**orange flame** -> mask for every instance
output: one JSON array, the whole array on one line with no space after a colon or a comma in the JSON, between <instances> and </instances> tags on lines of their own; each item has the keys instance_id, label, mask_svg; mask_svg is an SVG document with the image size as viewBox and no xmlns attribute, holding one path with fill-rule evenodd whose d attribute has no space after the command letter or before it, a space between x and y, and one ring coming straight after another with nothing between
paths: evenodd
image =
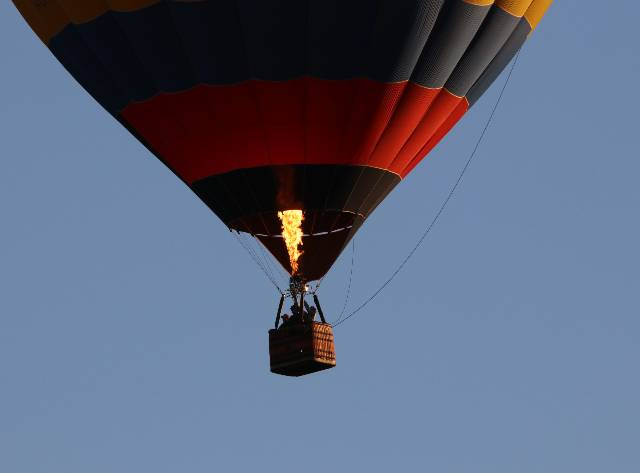
<instances>
[{"instance_id":1,"label":"orange flame","mask_svg":"<svg viewBox=\"0 0 640 473\"><path fill-rule=\"evenodd\" d=\"M303 238L302 223L304 219L304 215L302 210L287 210L278 212L278 216L281 221L282 227L282 234L289 256L291 268L291 274L294 275L298 272L299 267L298 260L303 253L304 252L298 248L303 245L302 238Z\"/></svg>"}]
</instances>

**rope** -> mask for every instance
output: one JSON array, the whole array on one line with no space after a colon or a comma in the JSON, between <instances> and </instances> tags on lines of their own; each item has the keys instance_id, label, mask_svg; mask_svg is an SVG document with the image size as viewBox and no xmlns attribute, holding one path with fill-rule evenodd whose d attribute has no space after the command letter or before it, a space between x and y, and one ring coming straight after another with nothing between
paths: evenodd
<instances>
[{"instance_id":1,"label":"rope","mask_svg":"<svg viewBox=\"0 0 640 473\"><path fill-rule=\"evenodd\" d=\"M233 232L237 240L249 255L254 262L262 271L269 280L274 286L278 292L282 295L283 293L282 289L279 286L274 278L261 262L258 257L255 253L242 239L239 232Z\"/></svg>"},{"instance_id":2,"label":"rope","mask_svg":"<svg viewBox=\"0 0 640 473\"><path fill-rule=\"evenodd\" d=\"M451 188L449 192L436 214L414 246L401 263L386 281L369 297L343 319L334 324L335 327L345 322L355 315L376 298L391 282L404 267L416 252L437 222L460 184L466 172L474 158L485 135L493 119L517 63L520 53L518 49L507 77L489 117L473 149L464 166L460 172L457 179Z\"/></svg>"},{"instance_id":3,"label":"rope","mask_svg":"<svg viewBox=\"0 0 640 473\"><path fill-rule=\"evenodd\" d=\"M311 294L317 294L319 290L321 285L325 278L327 274L326 274L320 278L316 283L314 288L313 289L309 291Z\"/></svg>"},{"instance_id":4,"label":"rope","mask_svg":"<svg viewBox=\"0 0 640 473\"><path fill-rule=\"evenodd\" d=\"M273 259L269 255L265 249L264 245L257 239L256 244L262 256L262 260L264 261L267 268L272 275L274 279L283 276L288 277L288 273L278 264L272 263Z\"/></svg>"},{"instance_id":5,"label":"rope","mask_svg":"<svg viewBox=\"0 0 640 473\"><path fill-rule=\"evenodd\" d=\"M335 326L339 324L346 310L347 305L349 300L351 290L353 270L354 266L355 248L355 238L352 241L352 248L351 263L349 275L349 280L344 302L340 315L336 321L333 325Z\"/></svg>"},{"instance_id":6,"label":"rope","mask_svg":"<svg viewBox=\"0 0 640 473\"><path fill-rule=\"evenodd\" d=\"M275 280L273 273L268 265L266 261L259 251L260 247L259 242L247 238L246 243L251 250L254 255L259 262L261 266L266 272L269 276L269 280Z\"/></svg>"}]
</instances>

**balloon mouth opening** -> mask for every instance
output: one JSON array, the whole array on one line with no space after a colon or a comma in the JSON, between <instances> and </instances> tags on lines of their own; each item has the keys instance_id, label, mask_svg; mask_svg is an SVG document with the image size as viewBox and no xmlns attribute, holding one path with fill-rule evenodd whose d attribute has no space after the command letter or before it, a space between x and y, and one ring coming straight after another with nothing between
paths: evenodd
<instances>
[{"instance_id":1,"label":"balloon mouth opening","mask_svg":"<svg viewBox=\"0 0 640 473\"><path fill-rule=\"evenodd\" d=\"M349 231L360 226L366 217L362 214L343 210L322 210L306 209L300 211L302 215L300 226L303 238L317 237ZM274 238L281 241L283 237L282 218L279 214L284 214L285 210L263 212L244 216L227 223L228 227L239 232L243 232L259 238Z\"/></svg>"},{"instance_id":2,"label":"balloon mouth opening","mask_svg":"<svg viewBox=\"0 0 640 473\"><path fill-rule=\"evenodd\" d=\"M302 233L303 238L322 236L338 233L346 231L350 231L353 227L353 225L343 227L334 229L326 231L322 231L311 233ZM259 233L255 233L251 236L262 238L284 239L283 235Z\"/></svg>"},{"instance_id":3,"label":"balloon mouth opening","mask_svg":"<svg viewBox=\"0 0 640 473\"><path fill-rule=\"evenodd\" d=\"M296 236L299 236L301 245L297 248L300 252L297 259L297 269L291 263L291 255L287 247L283 233L281 219L278 215L278 211L245 216L228 225L234 230L249 234L256 238L278 262L288 274L298 276L307 281L314 281L323 277L329 270L339 256L343 249L364 221L364 216L351 212L329 210L321 211L305 209Z\"/></svg>"},{"instance_id":4,"label":"balloon mouth opening","mask_svg":"<svg viewBox=\"0 0 640 473\"><path fill-rule=\"evenodd\" d=\"M281 235L254 235L265 247L291 276L300 278L305 281L311 281L319 279L327 272L355 231L355 226L349 226L327 231L310 234L303 234L301 238L301 246L305 250L299 252L295 268L291 263L291 255L286 244L285 238Z\"/></svg>"}]
</instances>

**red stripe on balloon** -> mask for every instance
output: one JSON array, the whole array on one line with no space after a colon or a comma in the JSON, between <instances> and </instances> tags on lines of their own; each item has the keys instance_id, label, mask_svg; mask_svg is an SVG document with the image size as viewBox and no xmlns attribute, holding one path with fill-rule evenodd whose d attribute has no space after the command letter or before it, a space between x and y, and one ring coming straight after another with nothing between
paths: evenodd
<instances>
[{"instance_id":1,"label":"red stripe on balloon","mask_svg":"<svg viewBox=\"0 0 640 473\"><path fill-rule=\"evenodd\" d=\"M430 89L411 83L407 87L407 88L396 109L392 117L379 140L375 149L372 154L371 159L372 162L377 162L381 168L389 169L393 161L402 148L406 141L411 135L418 125L435 98L436 98L441 89Z\"/></svg>"},{"instance_id":2,"label":"red stripe on balloon","mask_svg":"<svg viewBox=\"0 0 640 473\"><path fill-rule=\"evenodd\" d=\"M470 106L466 100L461 100L451 115L448 116L444 122L433 135L429 141L422 148L408 165L404 169L401 173L402 178L406 177L422 160L426 156L430 153L433 148L444 138L464 115Z\"/></svg>"},{"instance_id":3,"label":"red stripe on balloon","mask_svg":"<svg viewBox=\"0 0 640 473\"><path fill-rule=\"evenodd\" d=\"M415 129L410 135L390 165L388 169L398 174L403 175L406 169L411 163L415 157L420 155L421 150L437 133L445 125L447 120L455 111L458 105L465 99L455 96L444 89L442 89L430 104L424 115Z\"/></svg>"},{"instance_id":4,"label":"red stripe on balloon","mask_svg":"<svg viewBox=\"0 0 640 473\"><path fill-rule=\"evenodd\" d=\"M120 114L182 179L190 183L206 177L239 169L271 165L302 164L333 164L366 165L388 170L404 176L416 163L420 153L441 134L437 141L448 132L449 116L456 111L461 99L439 89L427 89L411 83L383 83L366 79L334 81L306 77L288 81L249 81L238 84L222 86L200 85L184 92L161 94L149 100L128 105Z\"/></svg>"}]
</instances>

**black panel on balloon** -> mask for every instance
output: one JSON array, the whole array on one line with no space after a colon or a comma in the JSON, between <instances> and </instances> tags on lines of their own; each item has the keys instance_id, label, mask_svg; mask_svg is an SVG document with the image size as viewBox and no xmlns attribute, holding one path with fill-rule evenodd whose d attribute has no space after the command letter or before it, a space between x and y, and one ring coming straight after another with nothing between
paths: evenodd
<instances>
[{"instance_id":1,"label":"black panel on balloon","mask_svg":"<svg viewBox=\"0 0 640 473\"><path fill-rule=\"evenodd\" d=\"M285 268L289 269L289 260L281 234L281 224L277 214L281 210L304 209L303 231L303 255L300 260L300 274L309 280L319 279L326 273L363 222L400 180L399 176L388 171L365 166L325 165L285 165L242 169L209 177L193 184L191 189L232 229L255 235Z\"/></svg>"}]
</instances>

